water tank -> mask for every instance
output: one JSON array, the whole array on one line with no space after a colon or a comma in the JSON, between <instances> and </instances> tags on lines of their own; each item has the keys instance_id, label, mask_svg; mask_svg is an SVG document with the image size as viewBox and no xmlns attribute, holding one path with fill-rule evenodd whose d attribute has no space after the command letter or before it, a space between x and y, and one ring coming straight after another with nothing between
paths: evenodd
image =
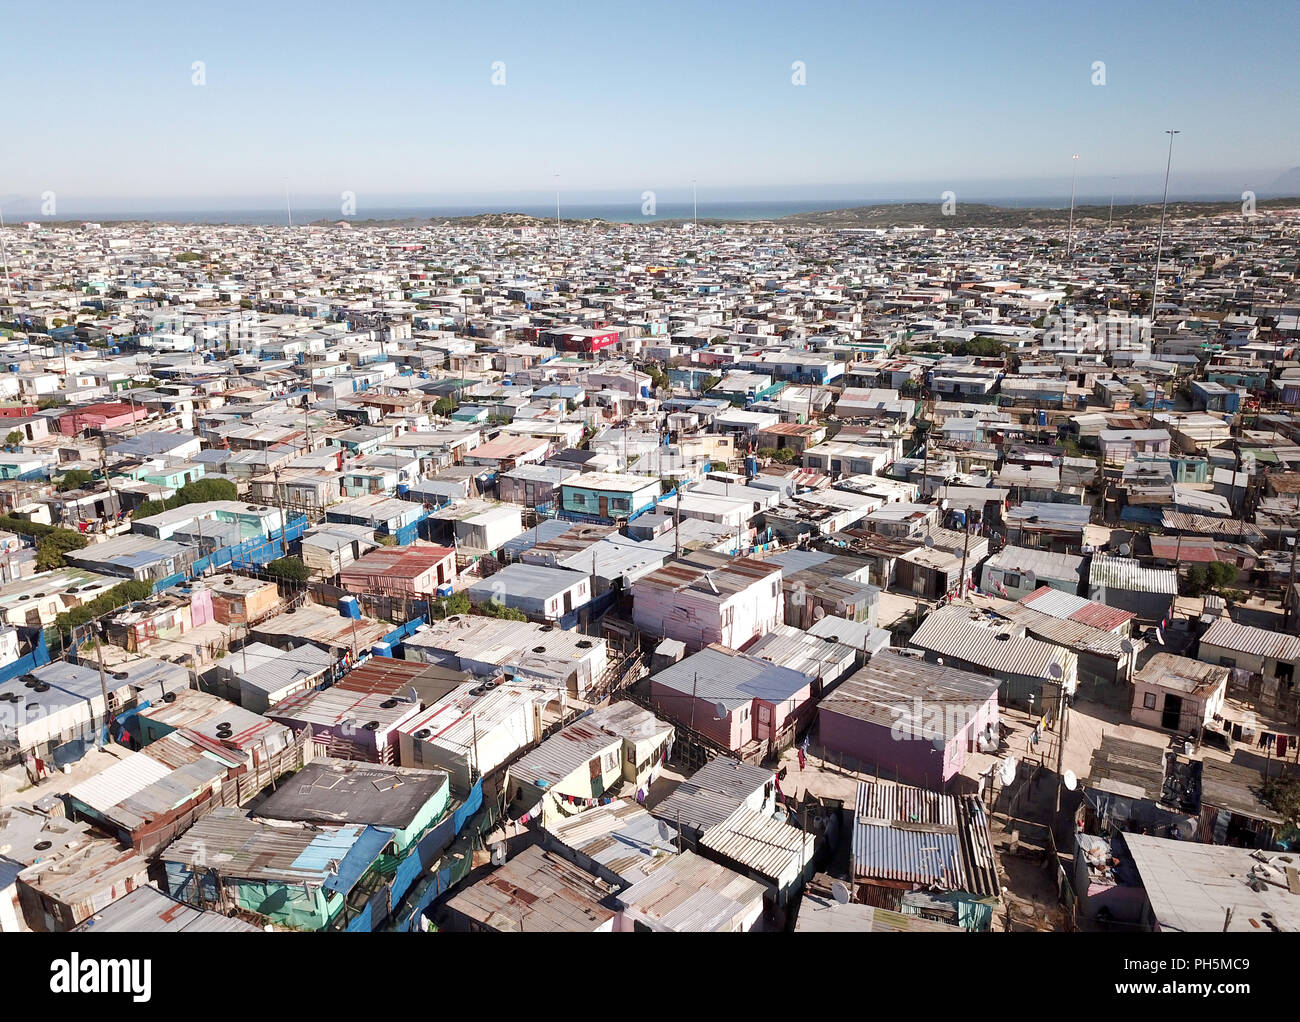
<instances>
[{"instance_id":1,"label":"water tank","mask_svg":"<svg viewBox=\"0 0 1300 1022\"><path fill-rule=\"evenodd\" d=\"M109 350L111 355L116 355L120 354L120 348L117 346L111 346Z\"/></svg>"},{"instance_id":2,"label":"water tank","mask_svg":"<svg viewBox=\"0 0 1300 1022\"><path fill-rule=\"evenodd\" d=\"M648 386L643 385L640 389L641 391L641 395L644 399L650 397L650 390Z\"/></svg>"},{"instance_id":3,"label":"water tank","mask_svg":"<svg viewBox=\"0 0 1300 1022\"><path fill-rule=\"evenodd\" d=\"M437 587L436 594L439 597L449 597L453 595L454 591L452 584L447 583Z\"/></svg>"},{"instance_id":4,"label":"water tank","mask_svg":"<svg viewBox=\"0 0 1300 1022\"><path fill-rule=\"evenodd\" d=\"M750 456L745 459L746 478L750 479L755 478L758 471L758 462L755 456Z\"/></svg>"},{"instance_id":5,"label":"water tank","mask_svg":"<svg viewBox=\"0 0 1300 1022\"><path fill-rule=\"evenodd\" d=\"M361 617L360 605L355 596L350 595L340 599L338 605L341 615L354 620L359 620Z\"/></svg>"}]
</instances>

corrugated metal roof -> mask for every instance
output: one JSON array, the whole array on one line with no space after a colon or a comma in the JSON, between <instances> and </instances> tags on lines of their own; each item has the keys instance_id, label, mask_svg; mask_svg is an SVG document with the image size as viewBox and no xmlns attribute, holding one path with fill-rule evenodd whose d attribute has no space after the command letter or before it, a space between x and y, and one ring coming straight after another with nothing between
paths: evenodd
<instances>
[{"instance_id":1,"label":"corrugated metal roof","mask_svg":"<svg viewBox=\"0 0 1300 1022\"><path fill-rule=\"evenodd\" d=\"M248 819L239 808L216 808L195 822L191 828L159 854L162 860L215 868L223 877L262 882L322 886L334 873L348 851L367 829L362 825L324 828L277 824Z\"/></svg>"},{"instance_id":2,"label":"corrugated metal roof","mask_svg":"<svg viewBox=\"0 0 1300 1022\"><path fill-rule=\"evenodd\" d=\"M1265 658L1293 662L1300 658L1300 638L1283 633L1238 623L1226 617L1217 620L1200 639L1202 645L1209 645Z\"/></svg>"},{"instance_id":3,"label":"corrugated metal roof","mask_svg":"<svg viewBox=\"0 0 1300 1022\"><path fill-rule=\"evenodd\" d=\"M615 914L605 901L614 888L606 882L551 852L532 846L457 894L447 903L449 908L494 930L513 932L591 932L607 924Z\"/></svg>"},{"instance_id":4,"label":"corrugated metal roof","mask_svg":"<svg viewBox=\"0 0 1300 1022\"><path fill-rule=\"evenodd\" d=\"M868 721L883 727L892 727L902 719L908 721L908 735L925 739L941 737L928 726L934 722L943 726L943 739L951 740L968 719L965 714L938 712L924 714L921 720L911 721L916 699L927 709L941 710L948 705L974 709L996 699L999 683L998 679L975 674L952 667L934 664L917 655L909 655L887 648L874 655L870 662L835 688L819 705L819 713L835 713Z\"/></svg>"},{"instance_id":5,"label":"corrugated metal roof","mask_svg":"<svg viewBox=\"0 0 1300 1022\"><path fill-rule=\"evenodd\" d=\"M685 850L652 874L619 894L618 902L663 930L682 932L732 931L758 908L768 889L765 885Z\"/></svg>"},{"instance_id":6,"label":"corrugated metal roof","mask_svg":"<svg viewBox=\"0 0 1300 1022\"><path fill-rule=\"evenodd\" d=\"M1109 631L1134 618L1134 614L1046 586L1043 586L1019 601L1021 605L1059 619L1075 621L1099 629Z\"/></svg>"},{"instance_id":7,"label":"corrugated metal roof","mask_svg":"<svg viewBox=\"0 0 1300 1022\"><path fill-rule=\"evenodd\" d=\"M744 803L773 780L773 771L741 762L727 757L717 757L680 784L671 794L651 810L652 814L663 820L702 832L725 821Z\"/></svg>"},{"instance_id":8,"label":"corrugated metal roof","mask_svg":"<svg viewBox=\"0 0 1300 1022\"><path fill-rule=\"evenodd\" d=\"M105 907L76 927L74 932L143 933L216 932L261 932L259 928L240 919L227 917L218 912L203 911L174 899L152 886L138 887Z\"/></svg>"},{"instance_id":9,"label":"corrugated metal roof","mask_svg":"<svg viewBox=\"0 0 1300 1022\"><path fill-rule=\"evenodd\" d=\"M1002 571L1031 572L1037 577L1068 581L1077 585L1084 559L1079 556L1013 545L1009 545L987 559L983 567Z\"/></svg>"},{"instance_id":10,"label":"corrugated metal roof","mask_svg":"<svg viewBox=\"0 0 1300 1022\"><path fill-rule=\"evenodd\" d=\"M652 685L664 687L676 692L712 702L722 702L730 710L749 704L756 698L775 703L787 700L810 685L815 676L772 663L764 659L715 645L711 645L652 676Z\"/></svg>"},{"instance_id":11,"label":"corrugated metal roof","mask_svg":"<svg viewBox=\"0 0 1300 1022\"><path fill-rule=\"evenodd\" d=\"M742 806L719 826L711 829L700 838L701 845L777 884L794 863L805 864L813 855L815 842L812 837L769 812L761 812Z\"/></svg>"},{"instance_id":12,"label":"corrugated metal roof","mask_svg":"<svg viewBox=\"0 0 1300 1022\"><path fill-rule=\"evenodd\" d=\"M102 814L130 796L138 793L172 773L172 768L156 759L142 753L135 753L109 766L99 773L69 789L67 795Z\"/></svg>"},{"instance_id":13,"label":"corrugated metal roof","mask_svg":"<svg viewBox=\"0 0 1300 1022\"><path fill-rule=\"evenodd\" d=\"M622 739L580 720L567 726L509 767L509 776L512 780L533 784L543 781L548 788L559 783L594 759L615 749L621 759ZM563 792L563 794L591 794L588 792Z\"/></svg>"},{"instance_id":14,"label":"corrugated metal roof","mask_svg":"<svg viewBox=\"0 0 1300 1022\"><path fill-rule=\"evenodd\" d=\"M677 854L674 839L665 839L659 832L660 822L634 801L616 800L608 805L596 805L568 818L561 817L547 822L546 829L559 841L604 865L629 884L637 882L655 871Z\"/></svg>"},{"instance_id":15,"label":"corrugated metal roof","mask_svg":"<svg viewBox=\"0 0 1300 1022\"><path fill-rule=\"evenodd\" d=\"M957 797L903 785L891 785L862 781L858 788L852 846L854 877L906 882L941 890L963 891L982 897L995 897L1000 893L987 818L976 796Z\"/></svg>"},{"instance_id":16,"label":"corrugated metal roof","mask_svg":"<svg viewBox=\"0 0 1300 1022\"><path fill-rule=\"evenodd\" d=\"M1089 571L1089 585L1153 594L1176 595L1178 590L1178 575L1176 570L1143 567L1136 559L1099 554L1094 554Z\"/></svg>"},{"instance_id":17,"label":"corrugated metal roof","mask_svg":"<svg viewBox=\"0 0 1300 1022\"><path fill-rule=\"evenodd\" d=\"M969 612L960 607L945 607L931 612L909 639L910 645L946 657L998 673L1010 674L1047 679L1051 677L1050 668L1052 664L1060 665L1066 679L1070 676L1074 654L1060 647L1039 641L1017 632L1017 627L1009 622L990 621L982 618L973 619Z\"/></svg>"}]
</instances>

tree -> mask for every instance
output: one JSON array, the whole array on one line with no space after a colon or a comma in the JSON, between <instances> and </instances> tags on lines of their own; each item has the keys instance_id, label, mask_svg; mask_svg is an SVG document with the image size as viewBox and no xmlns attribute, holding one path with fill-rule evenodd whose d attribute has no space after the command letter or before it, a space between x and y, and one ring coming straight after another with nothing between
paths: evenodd
<instances>
[{"instance_id":1,"label":"tree","mask_svg":"<svg viewBox=\"0 0 1300 1022\"><path fill-rule=\"evenodd\" d=\"M498 600L493 599L476 606L483 615L500 619L518 621L527 621L527 616L521 611L507 606Z\"/></svg>"},{"instance_id":2,"label":"tree","mask_svg":"<svg viewBox=\"0 0 1300 1022\"><path fill-rule=\"evenodd\" d=\"M24 441L24 436L22 432L17 430L13 430L6 436L6 444L11 447L19 446Z\"/></svg>"},{"instance_id":3,"label":"tree","mask_svg":"<svg viewBox=\"0 0 1300 1022\"><path fill-rule=\"evenodd\" d=\"M301 559L297 557L289 556L270 561L264 568L265 573L279 580L306 583L310 577L310 571Z\"/></svg>"},{"instance_id":4,"label":"tree","mask_svg":"<svg viewBox=\"0 0 1300 1022\"><path fill-rule=\"evenodd\" d=\"M1205 590L1207 585L1207 569L1200 565L1194 565L1187 571L1186 584L1188 594L1193 596L1202 594Z\"/></svg>"},{"instance_id":5,"label":"tree","mask_svg":"<svg viewBox=\"0 0 1300 1022\"><path fill-rule=\"evenodd\" d=\"M64 567L66 563L64 556L68 551L84 548L87 544L86 538L78 532L64 529L54 529L37 540L36 567L41 571Z\"/></svg>"},{"instance_id":6,"label":"tree","mask_svg":"<svg viewBox=\"0 0 1300 1022\"><path fill-rule=\"evenodd\" d=\"M227 480L214 478L197 480L184 486L171 497L163 501L145 501L134 512L133 519L138 520L189 504L213 501L232 501L237 499L238 493L236 485Z\"/></svg>"},{"instance_id":7,"label":"tree","mask_svg":"<svg viewBox=\"0 0 1300 1022\"><path fill-rule=\"evenodd\" d=\"M1206 571L1207 581L1210 586L1217 590L1236 582L1238 575L1238 570L1235 565L1225 562L1217 561L1208 565Z\"/></svg>"},{"instance_id":8,"label":"tree","mask_svg":"<svg viewBox=\"0 0 1300 1022\"><path fill-rule=\"evenodd\" d=\"M87 470L79 469L72 469L65 473L57 485L57 491L65 492L81 488L93 480L93 473Z\"/></svg>"},{"instance_id":9,"label":"tree","mask_svg":"<svg viewBox=\"0 0 1300 1022\"><path fill-rule=\"evenodd\" d=\"M1280 815L1290 828L1300 827L1300 778L1292 774L1266 779L1260 790L1260 798L1267 806Z\"/></svg>"}]
</instances>

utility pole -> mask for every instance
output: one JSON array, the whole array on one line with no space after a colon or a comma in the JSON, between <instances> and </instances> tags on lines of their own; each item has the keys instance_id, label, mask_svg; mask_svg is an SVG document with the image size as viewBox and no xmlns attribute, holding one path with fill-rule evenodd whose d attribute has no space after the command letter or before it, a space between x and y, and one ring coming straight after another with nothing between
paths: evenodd
<instances>
[{"instance_id":1,"label":"utility pole","mask_svg":"<svg viewBox=\"0 0 1300 1022\"><path fill-rule=\"evenodd\" d=\"M1286 605L1285 624L1289 627L1294 613L1294 602L1293 593L1295 584L1297 556L1297 548L1300 548L1300 527L1293 534L1288 588L1285 601Z\"/></svg>"},{"instance_id":2,"label":"utility pole","mask_svg":"<svg viewBox=\"0 0 1300 1022\"><path fill-rule=\"evenodd\" d=\"M106 450L103 436L101 433L100 440L101 468L109 495L109 513L113 515L115 520L120 510L110 479L106 463ZM106 514L105 534L108 530L108 518Z\"/></svg>"},{"instance_id":3,"label":"utility pole","mask_svg":"<svg viewBox=\"0 0 1300 1022\"><path fill-rule=\"evenodd\" d=\"M288 557L287 538L287 520L285 516L283 501L283 491L280 482L281 471L277 468L274 472L274 478L278 505L281 516L281 540L282 556Z\"/></svg>"},{"instance_id":4,"label":"utility pole","mask_svg":"<svg viewBox=\"0 0 1300 1022\"><path fill-rule=\"evenodd\" d=\"M99 622L94 622L91 628L91 636L96 650L98 670L102 696L104 703L104 718L106 738L106 745L114 744L112 733L112 722L110 718L109 697L106 681L106 677L102 655L102 648L96 630L100 626Z\"/></svg>"},{"instance_id":5,"label":"utility pole","mask_svg":"<svg viewBox=\"0 0 1300 1022\"><path fill-rule=\"evenodd\" d=\"M966 569L969 546L970 530L970 523L964 517L964 540L961 571L959 582L958 599L964 598L966 587ZM969 515L969 509L966 514Z\"/></svg>"},{"instance_id":6,"label":"utility pole","mask_svg":"<svg viewBox=\"0 0 1300 1022\"><path fill-rule=\"evenodd\" d=\"M1162 251L1163 233L1166 212L1168 189L1174 137L1180 130L1167 130L1166 134L1170 135L1169 142L1166 172L1162 202L1155 267L1155 274L1150 315L1152 332L1154 334L1154 328Z\"/></svg>"},{"instance_id":7,"label":"utility pole","mask_svg":"<svg viewBox=\"0 0 1300 1022\"><path fill-rule=\"evenodd\" d=\"M674 497L675 504L674 511L674 560L679 559L681 551L680 528L680 503L682 492L682 483L679 482Z\"/></svg>"}]
</instances>

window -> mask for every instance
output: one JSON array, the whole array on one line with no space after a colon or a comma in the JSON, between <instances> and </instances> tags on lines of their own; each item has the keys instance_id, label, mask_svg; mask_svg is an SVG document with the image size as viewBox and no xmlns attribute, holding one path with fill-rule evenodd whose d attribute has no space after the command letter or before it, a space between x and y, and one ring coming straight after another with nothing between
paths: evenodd
<instances>
[{"instance_id":1,"label":"window","mask_svg":"<svg viewBox=\"0 0 1300 1022\"><path fill-rule=\"evenodd\" d=\"M1144 708L1152 710L1156 708L1156 693L1146 693L1144 696Z\"/></svg>"},{"instance_id":2,"label":"window","mask_svg":"<svg viewBox=\"0 0 1300 1022\"><path fill-rule=\"evenodd\" d=\"M1002 584L1008 588L1019 588L1021 584L1020 575L1016 573L1002 572Z\"/></svg>"}]
</instances>

